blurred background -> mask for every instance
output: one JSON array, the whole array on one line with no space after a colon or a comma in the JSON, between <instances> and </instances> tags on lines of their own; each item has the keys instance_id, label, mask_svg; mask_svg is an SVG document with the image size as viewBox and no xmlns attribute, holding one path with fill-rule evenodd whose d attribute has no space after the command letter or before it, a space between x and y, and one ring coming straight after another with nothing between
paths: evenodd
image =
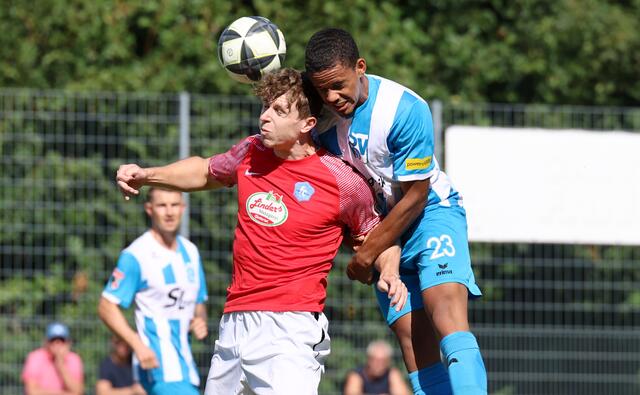
<instances>
[{"instance_id":1,"label":"blurred background","mask_svg":"<svg viewBox=\"0 0 640 395\"><path fill-rule=\"evenodd\" d=\"M640 1L574 0L474 0L418 0L396 1L357 0L183 1L49 0L41 2L0 0L0 311L0 394L21 394L20 372L27 353L41 344L46 324L57 318L70 326L75 350L85 362L87 393L92 394L99 361L109 350L108 332L96 316L96 303L120 252L147 227L140 199L124 202L113 181L118 164L135 162L146 166L166 163L188 155L209 156L227 149L239 139L256 131L261 106L251 95L251 87L231 80L216 59L217 36L230 22L243 15L263 15L278 25L287 39L287 66L303 69L304 45L314 31L331 25L352 31L371 72L403 83L427 99L433 112L439 158L446 170L455 163L454 183L482 164L454 156L452 126L469 126L479 134L493 128L554 131L577 130L587 136L637 138L640 134ZM559 213L578 205L583 216L568 217L561 223L538 217L535 225L512 215L513 224L530 232L515 237L479 232L472 208L491 211L490 202L477 203L482 190L469 183L469 196L459 184L468 205L473 266L485 297L470 304L472 325L483 351L491 394L640 394L640 231L640 195L635 154L616 158L617 151L581 152L580 134L573 145L563 145L571 160L607 169L607 158L617 159L618 188L601 189L605 176L586 180L587 192L572 196L572 183L559 184L568 195L545 207ZM366 345L375 338L395 341L380 316L371 288L349 282L344 274L347 255L341 251L331 275L326 309L333 349L319 393L338 394L346 371L364 362ZM192 344L201 375L206 376L229 277L236 208L234 189L190 194L188 219L183 229L201 250L209 289L210 339ZM551 158L547 176L528 179L534 190L521 205L522 212L537 207L539 198L560 186L547 183L550 174L563 169L567 158ZM631 237L610 237L606 214L610 211L627 213L620 232ZM596 235L584 238L581 229L557 237L545 230L563 229L573 221ZM520 193L507 184L493 203L497 207ZM520 168L517 162L501 162L504 168ZM486 177L499 180L505 175L494 171ZM487 193L497 194L492 182L486 182ZM399 354L394 363L404 371ZM504 152L512 148L505 139Z\"/></svg>"}]
</instances>

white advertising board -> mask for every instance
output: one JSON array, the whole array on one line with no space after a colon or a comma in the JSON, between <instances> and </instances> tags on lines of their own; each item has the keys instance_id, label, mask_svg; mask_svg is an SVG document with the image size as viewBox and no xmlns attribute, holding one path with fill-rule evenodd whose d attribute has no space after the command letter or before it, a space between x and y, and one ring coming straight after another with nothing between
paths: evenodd
<instances>
[{"instance_id":1,"label":"white advertising board","mask_svg":"<svg viewBox=\"0 0 640 395\"><path fill-rule=\"evenodd\" d=\"M640 133L612 131L559 130L540 129L451 126L445 132L445 170L463 196L469 225L469 237L471 241L621 245L640 245Z\"/></svg>"}]
</instances>

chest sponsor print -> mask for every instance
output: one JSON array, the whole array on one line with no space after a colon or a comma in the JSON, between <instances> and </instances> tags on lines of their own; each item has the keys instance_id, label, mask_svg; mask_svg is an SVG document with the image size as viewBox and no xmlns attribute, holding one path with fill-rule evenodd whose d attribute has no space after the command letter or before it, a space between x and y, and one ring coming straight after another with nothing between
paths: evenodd
<instances>
[{"instance_id":1,"label":"chest sponsor print","mask_svg":"<svg viewBox=\"0 0 640 395\"><path fill-rule=\"evenodd\" d=\"M273 191L267 192L257 192L249 196L246 202L246 209L247 213L252 220L260 225L270 227L280 225L286 221L288 217L288 210L283 200L283 196Z\"/></svg>"},{"instance_id":2,"label":"chest sponsor print","mask_svg":"<svg viewBox=\"0 0 640 395\"><path fill-rule=\"evenodd\" d=\"M364 163L368 163L368 143L369 135L367 134L350 131L349 136L349 144L352 150L358 159L361 159Z\"/></svg>"}]
</instances>

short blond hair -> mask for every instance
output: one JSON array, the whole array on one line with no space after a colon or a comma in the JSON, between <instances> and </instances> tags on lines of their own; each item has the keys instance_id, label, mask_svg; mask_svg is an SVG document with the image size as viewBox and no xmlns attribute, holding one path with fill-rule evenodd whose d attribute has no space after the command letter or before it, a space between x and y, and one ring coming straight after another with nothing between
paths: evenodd
<instances>
[{"instance_id":1,"label":"short blond hair","mask_svg":"<svg viewBox=\"0 0 640 395\"><path fill-rule=\"evenodd\" d=\"M377 349L382 350L385 355L389 358L392 358L393 354L393 349L388 342L387 342L383 340L375 340L370 343L367 347L366 352L367 356L371 356L374 352Z\"/></svg>"}]
</instances>

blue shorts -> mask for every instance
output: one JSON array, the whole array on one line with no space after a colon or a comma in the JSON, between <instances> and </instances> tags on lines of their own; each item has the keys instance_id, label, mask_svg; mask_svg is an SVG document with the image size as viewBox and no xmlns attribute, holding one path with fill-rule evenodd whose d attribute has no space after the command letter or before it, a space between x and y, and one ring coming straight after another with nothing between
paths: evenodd
<instances>
[{"instance_id":1,"label":"blue shorts","mask_svg":"<svg viewBox=\"0 0 640 395\"><path fill-rule=\"evenodd\" d=\"M475 278L471 266L467 233L466 213L463 207L457 206L446 207L437 205L427 208L422 215L403 236L400 275L409 292L409 296L404 308L397 313L394 307L389 308L389 300L387 295L381 292L374 286L380 309L388 324L392 325L397 319L413 310L424 308L422 297L422 290L444 283L461 283L467 287L470 299L483 295L475 282Z\"/></svg>"},{"instance_id":2,"label":"blue shorts","mask_svg":"<svg viewBox=\"0 0 640 395\"><path fill-rule=\"evenodd\" d=\"M179 394L192 395L199 395L200 393L199 389L191 383L183 381L181 382L157 382L149 383L141 382L141 383L148 395L175 395Z\"/></svg>"}]
</instances>

